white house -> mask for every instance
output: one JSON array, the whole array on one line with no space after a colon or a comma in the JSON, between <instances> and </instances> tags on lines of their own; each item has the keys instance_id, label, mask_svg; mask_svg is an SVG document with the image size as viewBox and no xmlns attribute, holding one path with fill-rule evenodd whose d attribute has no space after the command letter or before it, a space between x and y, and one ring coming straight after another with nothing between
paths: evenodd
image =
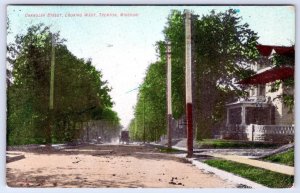
<instances>
[{"instance_id":1,"label":"white house","mask_svg":"<svg viewBox=\"0 0 300 193\"><path fill-rule=\"evenodd\" d=\"M275 67L271 62L270 57L272 57L274 53L290 57L294 57L294 47L269 46L265 45L259 45L257 48L261 55L261 59L256 63L252 65L252 69L257 73L250 77L240 81L237 83L247 87L248 97L242 98L235 102L227 104L227 114L226 129L221 131L221 137L225 139L250 140L253 141L269 141L286 143L294 140L294 112L289 109L278 96L285 94L294 94L294 89L287 88L283 83L277 81L294 77L294 68L290 66ZM278 82L277 86L278 90L275 92L271 91L276 81Z\"/></svg>"}]
</instances>

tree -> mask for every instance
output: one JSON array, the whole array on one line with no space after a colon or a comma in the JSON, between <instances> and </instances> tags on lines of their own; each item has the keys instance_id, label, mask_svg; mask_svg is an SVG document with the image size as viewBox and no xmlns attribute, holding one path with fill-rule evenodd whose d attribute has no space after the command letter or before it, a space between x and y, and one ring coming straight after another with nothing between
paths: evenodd
<instances>
[{"instance_id":1,"label":"tree","mask_svg":"<svg viewBox=\"0 0 300 193\"><path fill-rule=\"evenodd\" d=\"M90 59L88 60L79 59L71 53L63 43L65 41L59 37L59 33L54 34L56 44L55 47L55 63L54 114L51 137L47 132L49 127L49 96L50 74L50 59L52 44L51 45L52 34L49 27L40 24L29 28L26 35L18 35L15 44L11 45L10 54L16 56L11 61L13 66L12 75L12 83L8 88L8 144L46 143L46 139L50 137L55 142L63 142L70 141L79 137L82 132L83 127L78 127L79 123L86 122L92 120L109 119L114 121L114 125L119 125L119 119L116 113L111 110L113 103L109 94L111 88L108 87L107 81L103 81L102 73L94 68Z\"/></svg>"},{"instance_id":2,"label":"tree","mask_svg":"<svg viewBox=\"0 0 300 193\"><path fill-rule=\"evenodd\" d=\"M17 36L16 40L16 44L12 46L12 49L17 58L12 61L13 67L12 76L13 84L8 89L8 131L12 130L12 135L16 137L20 136L20 132L22 132L23 138L19 137L21 143L25 141L31 142L28 136L32 136L40 142L39 138L42 138L42 134L41 129L36 128L45 128L48 109L46 104L48 104L49 86L49 79L47 75L49 74L49 67L50 45L50 36L46 36L46 31L50 31L48 28L44 28L40 25L29 28L27 35L23 36L24 35Z\"/></svg>"},{"instance_id":3,"label":"tree","mask_svg":"<svg viewBox=\"0 0 300 193\"><path fill-rule=\"evenodd\" d=\"M197 139L200 139L211 136L211 130L215 124L223 120L225 117L218 117L217 114L221 114L225 115L225 104L234 95L239 96L244 94L242 89L233 84L235 80L241 79L254 73L250 68L250 64L256 60L258 56L256 48L258 38L256 33L252 31L247 23L241 24L242 18L238 17L235 10L230 9L222 13L215 13L213 10L210 15L204 16L199 20L194 21L193 32L194 30L194 51L195 73L195 112L197 132Z\"/></svg>"},{"instance_id":4,"label":"tree","mask_svg":"<svg viewBox=\"0 0 300 193\"><path fill-rule=\"evenodd\" d=\"M220 125L224 119L225 109L225 104L236 97L245 94L242 88L237 87L234 83L237 80L248 76L254 72L250 70L250 63L256 59L258 55L255 45L257 44L257 34L250 29L247 23L241 25L242 19L237 14L235 10L230 9L224 12L218 13L212 10L210 14L201 17L193 16L192 20L193 62L193 80L194 125L197 131L197 139L207 138L211 136L211 129ZM142 107L141 101L144 96L145 102L146 121L155 125L162 124L158 126L160 135L165 134L166 120L166 95L165 91L166 79L165 71L166 61L166 53L165 42L158 41L156 47L159 58L157 63L151 64L147 70L143 85L147 84L148 88L140 91L138 101L135 110L135 121L140 125L141 121L140 116L140 112ZM185 44L184 15L181 11L173 10L168 17L164 31L165 39L171 43L172 51L172 105L174 118L178 119L185 114ZM139 125L137 133L141 133L141 127ZM156 107L163 110L164 111L157 111ZM157 112L152 116L151 112ZM153 128L149 131L154 132Z\"/></svg>"},{"instance_id":5,"label":"tree","mask_svg":"<svg viewBox=\"0 0 300 193\"><path fill-rule=\"evenodd\" d=\"M294 108L294 94L295 82L294 77L292 77L287 79L282 80L278 80L273 83L272 82L271 89L272 87L271 92L277 92L279 89L280 85L282 85L286 88L284 90L285 92L277 96L276 98L280 99L287 108L288 106L289 112L293 112ZM295 66L295 55L294 53L292 54L283 55L279 54L275 53L277 54L274 54L271 60L272 61L271 63L275 65L275 68L288 66L294 68Z\"/></svg>"}]
</instances>

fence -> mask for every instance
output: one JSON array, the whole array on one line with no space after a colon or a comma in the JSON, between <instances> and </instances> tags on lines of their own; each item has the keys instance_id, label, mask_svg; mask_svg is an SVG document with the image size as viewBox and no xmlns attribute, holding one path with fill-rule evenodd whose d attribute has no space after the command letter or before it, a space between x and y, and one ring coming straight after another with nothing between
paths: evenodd
<instances>
[{"instance_id":1,"label":"fence","mask_svg":"<svg viewBox=\"0 0 300 193\"><path fill-rule=\"evenodd\" d=\"M294 141L294 126L290 125L261 125L252 124L248 125L231 125L226 128L226 130L221 131L221 135L223 139L234 139L239 140L258 141L265 141L279 143L287 143L293 141Z\"/></svg>"}]
</instances>

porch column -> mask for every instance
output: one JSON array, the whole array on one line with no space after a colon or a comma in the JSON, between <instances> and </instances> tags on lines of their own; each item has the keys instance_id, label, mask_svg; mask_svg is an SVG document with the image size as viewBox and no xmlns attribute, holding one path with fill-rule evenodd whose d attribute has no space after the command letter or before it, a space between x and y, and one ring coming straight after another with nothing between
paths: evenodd
<instances>
[{"instance_id":1,"label":"porch column","mask_svg":"<svg viewBox=\"0 0 300 193\"><path fill-rule=\"evenodd\" d=\"M271 125L275 124L273 121L273 111L272 113L273 109L272 111L272 106L269 106L269 111L270 111L268 123Z\"/></svg>"},{"instance_id":2,"label":"porch column","mask_svg":"<svg viewBox=\"0 0 300 193\"><path fill-rule=\"evenodd\" d=\"M230 118L229 112L230 114L229 108L227 108L227 115L226 126L230 125L229 124L229 116Z\"/></svg>"},{"instance_id":3,"label":"porch column","mask_svg":"<svg viewBox=\"0 0 300 193\"><path fill-rule=\"evenodd\" d=\"M241 107L242 108L241 112L241 116L242 120L241 121L241 125L246 125L246 108L243 104Z\"/></svg>"}]
</instances>

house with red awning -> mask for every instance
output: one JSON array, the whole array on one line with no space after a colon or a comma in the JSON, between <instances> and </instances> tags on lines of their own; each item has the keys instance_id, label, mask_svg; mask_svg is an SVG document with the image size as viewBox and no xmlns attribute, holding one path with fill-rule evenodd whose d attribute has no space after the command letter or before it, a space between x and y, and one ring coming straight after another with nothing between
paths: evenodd
<instances>
[{"instance_id":1,"label":"house with red awning","mask_svg":"<svg viewBox=\"0 0 300 193\"><path fill-rule=\"evenodd\" d=\"M227 111L226 129L221 131L221 137L225 139L231 139L257 141L269 141L281 143L290 142L294 140L294 111L287 106L280 97L287 94L293 96L294 92L294 88L291 88L285 85L285 80L294 78L294 65L284 65L286 64L276 65L272 64L271 58L276 55L283 56L294 59L295 54L294 47L273 46L267 45L258 45L257 48L261 56L260 60L250 67L257 73L250 77L244 79L237 82L239 85L247 88L248 96L237 101L226 105ZM274 85L277 88L274 90Z\"/></svg>"}]
</instances>

